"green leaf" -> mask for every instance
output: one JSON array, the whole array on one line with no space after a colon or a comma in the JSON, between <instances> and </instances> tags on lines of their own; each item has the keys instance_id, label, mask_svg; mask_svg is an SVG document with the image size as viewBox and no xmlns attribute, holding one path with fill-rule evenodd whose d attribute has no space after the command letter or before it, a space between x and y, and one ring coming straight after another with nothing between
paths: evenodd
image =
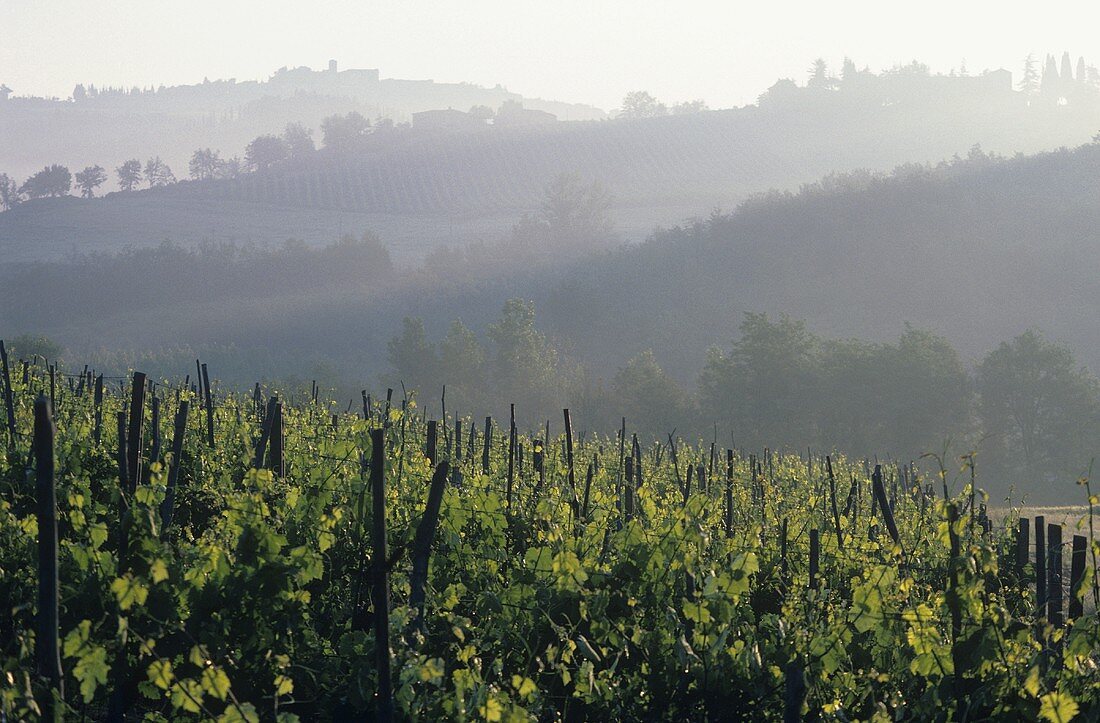
<instances>
[{"instance_id":1,"label":"green leaf","mask_svg":"<svg viewBox=\"0 0 1100 723\"><path fill-rule=\"evenodd\" d=\"M121 610L127 610L135 604L143 605L148 595L148 588L135 579L132 574L128 573L124 576L116 579L111 585L111 590L115 595Z\"/></svg>"},{"instance_id":2,"label":"green leaf","mask_svg":"<svg viewBox=\"0 0 1100 723\"><path fill-rule=\"evenodd\" d=\"M158 687L164 690L169 690L174 679L171 663L166 660L158 660L151 663L147 670L147 676L150 681Z\"/></svg>"},{"instance_id":3,"label":"green leaf","mask_svg":"<svg viewBox=\"0 0 1100 723\"><path fill-rule=\"evenodd\" d=\"M1056 692L1052 692L1040 697L1040 717L1052 723L1068 723L1078 714L1079 707L1075 700L1067 694Z\"/></svg>"},{"instance_id":4,"label":"green leaf","mask_svg":"<svg viewBox=\"0 0 1100 723\"><path fill-rule=\"evenodd\" d=\"M250 703L240 703L242 704L229 706L217 719L218 723L259 723L260 719L255 707Z\"/></svg>"},{"instance_id":5,"label":"green leaf","mask_svg":"<svg viewBox=\"0 0 1100 723\"><path fill-rule=\"evenodd\" d=\"M89 703L93 700L97 686L106 684L110 667L106 661L106 648L96 646L80 658L73 670L73 674L80 682L80 690L85 703Z\"/></svg>"},{"instance_id":6,"label":"green leaf","mask_svg":"<svg viewBox=\"0 0 1100 723\"><path fill-rule=\"evenodd\" d=\"M1024 683L1024 689L1033 697L1038 697L1040 689L1039 669L1037 665L1031 668L1031 669Z\"/></svg>"},{"instance_id":7,"label":"green leaf","mask_svg":"<svg viewBox=\"0 0 1100 723\"><path fill-rule=\"evenodd\" d=\"M64 657L74 657L78 654L90 637L90 632L91 620L82 620L77 627L70 631L66 636L63 643L63 653Z\"/></svg>"},{"instance_id":8,"label":"green leaf","mask_svg":"<svg viewBox=\"0 0 1100 723\"><path fill-rule=\"evenodd\" d=\"M223 669L211 666L204 669L201 678L201 684L204 691L223 701L226 700L230 687L230 681Z\"/></svg>"},{"instance_id":9,"label":"green leaf","mask_svg":"<svg viewBox=\"0 0 1100 723\"><path fill-rule=\"evenodd\" d=\"M173 684L171 691L171 701L173 706L178 709L193 713L201 713L201 705L204 697L200 685L195 681L191 679L184 679Z\"/></svg>"},{"instance_id":10,"label":"green leaf","mask_svg":"<svg viewBox=\"0 0 1100 723\"><path fill-rule=\"evenodd\" d=\"M289 695L293 690L293 681L290 677L280 674L275 677L275 695L278 696Z\"/></svg>"},{"instance_id":11,"label":"green leaf","mask_svg":"<svg viewBox=\"0 0 1100 723\"><path fill-rule=\"evenodd\" d=\"M150 568L150 574L152 577L154 584L161 582L169 577L167 566L163 559L157 558L152 564Z\"/></svg>"}]
</instances>

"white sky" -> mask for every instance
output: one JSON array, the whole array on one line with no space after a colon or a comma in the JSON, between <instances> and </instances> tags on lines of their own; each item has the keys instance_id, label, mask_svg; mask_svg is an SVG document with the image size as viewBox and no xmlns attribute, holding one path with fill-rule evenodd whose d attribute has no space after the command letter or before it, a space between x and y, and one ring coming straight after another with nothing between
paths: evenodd
<instances>
[{"instance_id":1,"label":"white sky","mask_svg":"<svg viewBox=\"0 0 1100 723\"><path fill-rule=\"evenodd\" d=\"M76 82L127 86L170 85L219 78L264 79L281 65L323 67L334 57L342 68L379 68L383 77L467 81L490 86L498 83L527 96L591 103L611 110L629 90L645 89L669 102L703 97L714 108L748 103L781 75L803 80L811 60L820 55L837 67L844 54L876 70L917 58L944 73L965 61L969 72L1006 66L1017 78L1024 55L1069 52L1100 65L1100 2L1027 3L980 0L928 0L906 3L861 0L842 2L664 0L313 0L0 0L0 80L20 94L68 96Z\"/></svg>"}]
</instances>

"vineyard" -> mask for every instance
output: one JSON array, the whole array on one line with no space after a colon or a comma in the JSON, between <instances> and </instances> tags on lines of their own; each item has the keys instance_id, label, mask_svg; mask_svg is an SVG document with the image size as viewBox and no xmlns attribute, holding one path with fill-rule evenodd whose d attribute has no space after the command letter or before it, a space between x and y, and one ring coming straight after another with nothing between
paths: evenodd
<instances>
[{"instance_id":1,"label":"vineyard","mask_svg":"<svg viewBox=\"0 0 1100 723\"><path fill-rule=\"evenodd\" d=\"M616 436L579 432L567 409L560 420L471 419L391 394L337 405L318 390L220 390L203 365L176 382L75 372L2 354L7 453L0 464L0 720L445 720L1094 720L1100 715L1096 559L1092 536L1007 513L994 523L975 484L973 459L945 459L929 478L910 463L736 449L733 443L638 439L625 421Z\"/></svg>"},{"instance_id":2,"label":"vineyard","mask_svg":"<svg viewBox=\"0 0 1100 723\"><path fill-rule=\"evenodd\" d=\"M322 153L303 162L231 180L189 185L178 190L182 195L260 203L283 208L305 207L405 214L478 214L527 210L538 204L548 183L564 172L604 181L621 200L631 203L673 200L698 205L699 194L727 201L749 190L745 177L764 187L802 177L802 163L770 149L781 146L774 130L760 126L751 117L735 112L717 112L636 122L592 122L564 123L532 129L498 129L444 134L418 133L381 135L367 139L361 149L341 154ZM761 178L761 168L770 170Z\"/></svg>"}]
</instances>

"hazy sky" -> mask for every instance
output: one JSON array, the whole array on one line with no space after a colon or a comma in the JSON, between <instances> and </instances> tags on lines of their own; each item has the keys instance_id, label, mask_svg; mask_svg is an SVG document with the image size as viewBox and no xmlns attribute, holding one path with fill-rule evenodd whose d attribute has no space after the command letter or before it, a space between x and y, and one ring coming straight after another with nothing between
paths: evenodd
<instances>
[{"instance_id":1,"label":"hazy sky","mask_svg":"<svg viewBox=\"0 0 1100 723\"><path fill-rule=\"evenodd\" d=\"M628 90L647 89L668 102L703 97L713 108L747 103L780 76L804 79L811 60L820 55L836 66L845 54L875 70L917 58L944 72L965 62L970 72L1005 66L1018 76L1023 56L1068 50L1100 65L1100 5L1094 1L1028 5L982 0L926 0L912 3L848 2L589 0L400 0L316 0L312 2L265 0L0 0L0 80L18 93L68 96L76 82L127 86L190 83L214 78L263 79L282 65L323 67L333 57L344 67L377 67L384 77L468 81L491 86L499 83L524 95L592 103L611 110Z\"/></svg>"}]
</instances>

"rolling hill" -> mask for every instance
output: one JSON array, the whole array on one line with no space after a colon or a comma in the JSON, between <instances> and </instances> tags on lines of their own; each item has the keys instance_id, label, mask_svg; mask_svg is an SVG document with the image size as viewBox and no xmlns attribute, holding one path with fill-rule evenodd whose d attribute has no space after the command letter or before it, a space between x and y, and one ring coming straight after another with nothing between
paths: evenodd
<instances>
[{"instance_id":1,"label":"rolling hill","mask_svg":"<svg viewBox=\"0 0 1100 723\"><path fill-rule=\"evenodd\" d=\"M341 233L374 230L385 239L398 262L414 263L437 247L503 236L521 214L538 208L546 184L563 172L602 182L615 198L612 213L625 240L640 240L656 225L672 225L719 208L729 209L753 193L766 188L793 189L836 170L859 168L886 170L907 162L933 162L968 153L974 145L999 153L1034 152L1085 142L1095 133L1097 98L1090 95L1075 106L1032 104L1021 94L978 86L980 93L942 92L893 96L861 92L829 93L797 88L794 95L771 90L757 105L739 109L643 119L554 123L529 127L486 127L464 131L432 131L414 128L373 133L351 150L322 149L311 156L232 180L191 182L88 201L66 199L36 203L0 215L0 247L9 261L58 256L71 250L101 250L169 241L186 245L206 240L271 245L292 237L312 243L328 242Z\"/></svg>"}]
</instances>

